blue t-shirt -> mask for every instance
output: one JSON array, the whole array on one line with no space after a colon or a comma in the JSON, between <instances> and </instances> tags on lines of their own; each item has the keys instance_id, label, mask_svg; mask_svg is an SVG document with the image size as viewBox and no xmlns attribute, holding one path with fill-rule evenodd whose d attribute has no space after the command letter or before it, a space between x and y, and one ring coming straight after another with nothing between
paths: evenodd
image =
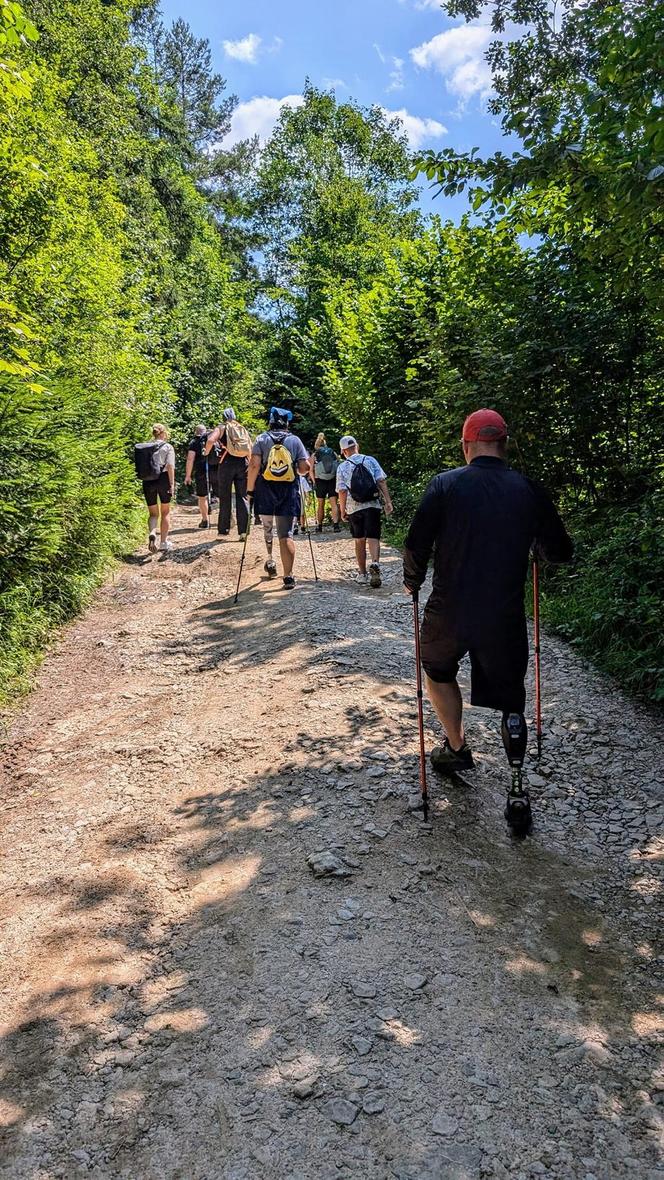
<instances>
[{"instance_id":1,"label":"blue t-shirt","mask_svg":"<svg viewBox=\"0 0 664 1180\"><path fill-rule=\"evenodd\" d=\"M299 437L282 430L273 430L265 432L258 436L252 449L252 456L260 456L262 469L255 486L255 506L258 514L295 517L300 515L300 494L297 467L299 461L309 461L305 447ZM292 456L296 477L293 482L278 482L266 481L261 473L266 465L270 451L275 443L282 443Z\"/></svg>"}]
</instances>

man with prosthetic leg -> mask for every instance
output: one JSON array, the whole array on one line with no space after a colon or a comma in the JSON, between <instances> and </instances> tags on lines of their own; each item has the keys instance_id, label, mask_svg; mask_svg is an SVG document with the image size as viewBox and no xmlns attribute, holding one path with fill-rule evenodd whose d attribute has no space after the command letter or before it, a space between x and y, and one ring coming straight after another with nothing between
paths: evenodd
<instances>
[{"instance_id":1,"label":"man with prosthetic leg","mask_svg":"<svg viewBox=\"0 0 664 1180\"><path fill-rule=\"evenodd\" d=\"M428 486L406 537L404 557L404 586L409 593L417 594L425 579L429 560L433 554L433 587L425 608L421 631L421 651L428 695L446 734L443 746L431 751L432 766L440 773L451 775L474 768L474 760L463 729L463 703L457 680L460 659L470 656L472 705L501 711L503 741L512 773L505 814L514 835L526 835L531 823L530 802L522 784L522 767L526 751L525 682L529 656L524 596L530 550L536 543L539 555L552 562L570 561L574 547L551 500L543 487L508 467L506 460L508 434L505 420L494 410L478 410L464 421L462 444L466 465L437 475Z\"/></svg>"}]
</instances>

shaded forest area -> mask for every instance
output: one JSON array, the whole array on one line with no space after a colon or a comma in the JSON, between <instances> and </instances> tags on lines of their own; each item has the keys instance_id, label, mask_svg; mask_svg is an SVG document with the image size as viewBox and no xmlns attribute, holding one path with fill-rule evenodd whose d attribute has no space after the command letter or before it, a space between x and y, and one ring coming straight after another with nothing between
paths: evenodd
<instances>
[{"instance_id":1,"label":"shaded forest area","mask_svg":"<svg viewBox=\"0 0 664 1180\"><path fill-rule=\"evenodd\" d=\"M283 110L270 141L223 146L236 102L212 68L209 46L180 21L165 29L156 6L119 0L0 0L0 694L7 703L22 686L54 626L79 610L113 558L133 543L143 511L129 456L154 419L166 420L179 444L197 420L214 421L229 402L253 426L273 400L291 407L308 446L319 429L355 432L391 475L400 529L433 472L460 461L458 438L464 413L486 403L504 412L515 436L512 462L542 479L554 494L579 541L574 569L547 573L544 618L636 693L664 700L661 619L664 544L662 527L661 246L664 129L661 120L661 17L657 6L640 0L580 5L569 0L493 0L493 114L522 148L488 158L448 150L413 160L399 122L306 84L301 108ZM417 205L417 174L440 190L440 217L424 218ZM458 226L445 219L445 195L469 194L469 213ZM481 0L451 0L442 6L454 18L477 19Z\"/></svg>"}]
</instances>

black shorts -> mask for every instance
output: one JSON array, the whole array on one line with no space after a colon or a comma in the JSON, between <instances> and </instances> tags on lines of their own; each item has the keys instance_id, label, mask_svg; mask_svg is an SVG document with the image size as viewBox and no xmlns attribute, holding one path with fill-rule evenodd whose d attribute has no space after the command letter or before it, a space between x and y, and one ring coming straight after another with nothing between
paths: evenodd
<instances>
[{"instance_id":1,"label":"black shorts","mask_svg":"<svg viewBox=\"0 0 664 1180\"><path fill-rule=\"evenodd\" d=\"M338 497L338 493L336 490L336 483L334 479L328 480L324 480L315 478L315 489L316 497L320 499L330 498L330 499Z\"/></svg>"},{"instance_id":2,"label":"black shorts","mask_svg":"<svg viewBox=\"0 0 664 1180\"><path fill-rule=\"evenodd\" d=\"M209 486L207 474L205 470L201 472L195 472L195 488L197 497L207 497L209 492Z\"/></svg>"},{"instance_id":3,"label":"black shorts","mask_svg":"<svg viewBox=\"0 0 664 1180\"><path fill-rule=\"evenodd\" d=\"M503 711L523 713L525 706L525 680L528 664L528 643L526 621L510 621L506 626L498 620L491 631L486 630L475 640L461 640L448 626L444 615L425 608L421 634L422 663L427 676L436 683L450 683L456 679L460 661L467 653L470 657L471 673L471 705Z\"/></svg>"},{"instance_id":4,"label":"black shorts","mask_svg":"<svg viewBox=\"0 0 664 1180\"><path fill-rule=\"evenodd\" d=\"M354 539L374 539L379 540L381 536L382 518L381 509L369 507L354 511L347 516L351 534Z\"/></svg>"},{"instance_id":5,"label":"black shorts","mask_svg":"<svg viewBox=\"0 0 664 1180\"><path fill-rule=\"evenodd\" d=\"M163 471L157 480L143 481L143 492L147 506L155 506L159 500L162 503L170 503L172 496L170 480L167 472Z\"/></svg>"}]
</instances>

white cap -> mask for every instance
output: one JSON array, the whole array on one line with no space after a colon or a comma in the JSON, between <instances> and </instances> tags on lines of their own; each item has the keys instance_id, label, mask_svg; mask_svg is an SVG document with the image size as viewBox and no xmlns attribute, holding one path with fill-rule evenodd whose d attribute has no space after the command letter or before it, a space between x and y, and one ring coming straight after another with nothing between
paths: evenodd
<instances>
[{"instance_id":1,"label":"white cap","mask_svg":"<svg viewBox=\"0 0 664 1180\"><path fill-rule=\"evenodd\" d=\"M343 451L352 447L357 446L357 442L353 436L343 436L340 440L339 446L341 451Z\"/></svg>"}]
</instances>

